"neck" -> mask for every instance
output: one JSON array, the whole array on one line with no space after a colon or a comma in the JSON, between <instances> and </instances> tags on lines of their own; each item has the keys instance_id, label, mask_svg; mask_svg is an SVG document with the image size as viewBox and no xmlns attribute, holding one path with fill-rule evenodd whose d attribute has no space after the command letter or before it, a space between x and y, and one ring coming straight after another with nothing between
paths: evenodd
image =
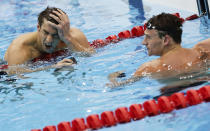
<instances>
[{"instance_id":1,"label":"neck","mask_svg":"<svg viewBox=\"0 0 210 131\"><path fill-rule=\"evenodd\" d=\"M175 50L181 48L181 44L177 43L171 43L173 44L169 44L168 47L167 45L163 51L161 56L165 55L170 52Z\"/></svg>"}]
</instances>

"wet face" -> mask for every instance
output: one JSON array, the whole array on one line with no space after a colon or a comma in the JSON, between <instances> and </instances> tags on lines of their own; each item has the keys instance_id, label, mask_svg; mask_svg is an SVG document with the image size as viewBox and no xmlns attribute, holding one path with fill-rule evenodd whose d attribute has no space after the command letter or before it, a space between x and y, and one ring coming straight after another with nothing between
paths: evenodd
<instances>
[{"instance_id":1,"label":"wet face","mask_svg":"<svg viewBox=\"0 0 210 131\"><path fill-rule=\"evenodd\" d=\"M146 29L144 33L145 33L145 36L143 41L142 44L146 46L148 51L148 55L150 56L152 55L161 56L162 52L163 54L164 45L163 38L160 38L158 34L158 31L154 29L151 30L147 29Z\"/></svg>"},{"instance_id":2,"label":"wet face","mask_svg":"<svg viewBox=\"0 0 210 131\"><path fill-rule=\"evenodd\" d=\"M38 26L38 31L41 42L41 46L42 50L43 51L47 53L51 53L55 51L56 50L56 46L57 46L60 40L58 35L57 30L50 25L48 24L46 19L44 19L43 23L40 28L39 24Z\"/></svg>"}]
</instances>

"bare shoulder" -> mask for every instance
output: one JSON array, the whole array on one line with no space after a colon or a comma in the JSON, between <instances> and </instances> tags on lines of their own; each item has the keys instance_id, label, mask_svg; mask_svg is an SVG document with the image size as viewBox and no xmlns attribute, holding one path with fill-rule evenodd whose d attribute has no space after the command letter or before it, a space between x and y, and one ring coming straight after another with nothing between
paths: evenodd
<instances>
[{"instance_id":1,"label":"bare shoulder","mask_svg":"<svg viewBox=\"0 0 210 131\"><path fill-rule=\"evenodd\" d=\"M15 39L12 42L8 48L5 54L5 59L8 63L10 65L21 64L26 60L31 57L29 51L30 53L29 49L34 46L31 45L34 44L36 40L36 33L34 32L30 33L23 34L19 36Z\"/></svg>"},{"instance_id":2,"label":"bare shoulder","mask_svg":"<svg viewBox=\"0 0 210 131\"><path fill-rule=\"evenodd\" d=\"M10 47L14 47L15 46L16 47L17 46L30 45L34 43L35 41L36 43L37 36L37 32L29 32L31 33L26 33L19 36L13 40L8 49L10 49Z\"/></svg>"},{"instance_id":3,"label":"bare shoulder","mask_svg":"<svg viewBox=\"0 0 210 131\"><path fill-rule=\"evenodd\" d=\"M204 51L205 50L206 51L210 51L210 38L207 39L200 42L194 46L194 49L198 49Z\"/></svg>"},{"instance_id":4,"label":"bare shoulder","mask_svg":"<svg viewBox=\"0 0 210 131\"><path fill-rule=\"evenodd\" d=\"M207 59L205 58L210 59L210 38L205 40L204 40L195 45L192 49L198 51L199 55L200 53L200 58L203 59Z\"/></svg>"},{"instance_id":5,"label":"bare shoulder","mask_svg":"<svg viewBox=\"0 0 210 131\"><path fill-rule=\"evenodd\" d=\"M143 64L138 68L134 75L135 76L142 76L149 75L153 73L158 72L160 69L161 71L161 66L162 64L161 59L156 59L151 61L150 61Z\"/></svg>"}]
</instances>

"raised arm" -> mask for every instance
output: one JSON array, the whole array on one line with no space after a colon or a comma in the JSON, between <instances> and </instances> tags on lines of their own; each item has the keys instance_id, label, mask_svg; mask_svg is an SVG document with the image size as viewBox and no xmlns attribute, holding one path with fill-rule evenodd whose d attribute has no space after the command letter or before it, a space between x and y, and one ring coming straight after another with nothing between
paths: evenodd
<instances>
[{"instance_id":1,"label":"raised arm","mask_svg":"<svg viewBox=\"0 0 210 131\"><path fill-rule=\"evenodd\" d=\"M80 29L70 27L70 21L67 14L62 11L59 8L56 12L55 10L52 12L56 14L50 14L50 18L51 17L56 20L58 24L53 23L50 21L48 21L48 25L49 24L55 28L57 29L60 40L64 42L69 48L70 49L75 50L81 52L93 53L94 51L94 50L88 43L87 39L84 34L84 33L79 30Z\"/></svg>"},{"instance_id":2,"label":"raised arm","mask_svg":"<svg viewBox=\"0 0 210 131\"><path fill-rule=\"evenodd\" d=\"M87 39L83 32L76 28L71 28L70 33L71 35L70 40L72 44L69 45L69 48L72 49L73 49L80 52L94 53L95 51L89 44Z\"/></svg>"}]
</instances>

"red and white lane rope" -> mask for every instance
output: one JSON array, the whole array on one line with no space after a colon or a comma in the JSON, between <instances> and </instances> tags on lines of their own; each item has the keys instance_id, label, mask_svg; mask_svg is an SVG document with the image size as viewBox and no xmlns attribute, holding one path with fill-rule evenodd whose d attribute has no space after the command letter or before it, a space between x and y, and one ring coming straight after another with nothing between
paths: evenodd
<instances>
[{"instance_id":1,"label":"red and white lane rope","mask_svg":"<svg viewBox=\"0 0 210 131\"><path fill-rule=\"evenodd\" d=\"M154 100L150 100L146 101L142 104L133 104L128 107L130 108L124 107L120 107L118 108L114 111L105 111L100 114L93 114L86 117L86 119L82 118L76 118L70 122L60 122L57 126L53 125L49 126L45 126L42 130L40 129L33 129L30 131L83 131L89 129L99 129L105 127L109 127L117 125L119 123L126 123L141 119L147 116L154 116L158 115L162 113L168 113L176 109L180 109L199 104L203 102L210 102L210 85L206 85L197 90L193 90L193 89L187 91L185 96L184 93L175 93L170 96L162 96L157 99L157 101L153 99Z\"/></svg>"}]
</instances>

